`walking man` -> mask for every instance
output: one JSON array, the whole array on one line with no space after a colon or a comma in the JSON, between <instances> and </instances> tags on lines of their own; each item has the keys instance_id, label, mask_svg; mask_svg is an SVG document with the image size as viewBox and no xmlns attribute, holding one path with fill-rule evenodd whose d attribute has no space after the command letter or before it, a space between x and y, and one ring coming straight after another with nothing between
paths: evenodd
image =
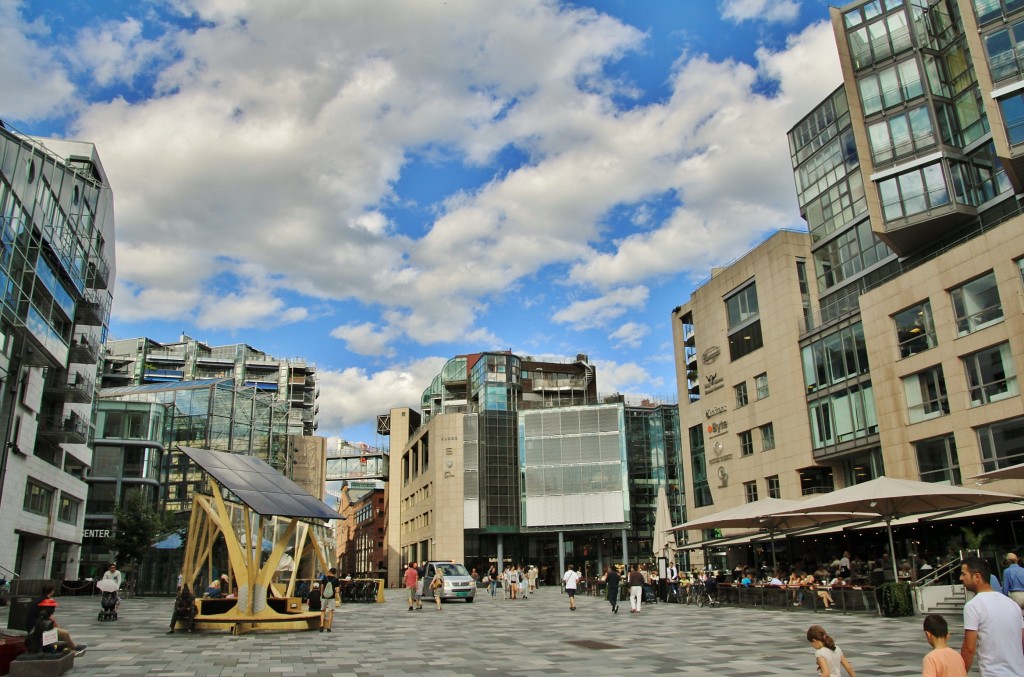
<instances>
[{"instance_id":1,"label":"walking man","mask_svg":"<svg viewBox=\"0 0 1024 677\"><path fill-rule=\"evenodd\" d=\"M679 601L678 596L679 572L674 562L670 562L666 571L666 575L668 586L668 599L677 602Z\"/></svg>"},{"instance_id":2,"label":"walking man","mask_svg":"<svg viewBox=\"0 0 1024 677\"><path fill-rule=\"evenodd\" d=\"M411 562L407 567L404 576L404 580L408 595L408 610L412 610L415 608L421 608L421 600L417 598L416 591L419 578L415 562Z\"/></svg>"},{"instance_id":3,"label":"walking man","mask_svg":"<svg viewBox=\"0 0 1024 677\"><path fill-rule=\"evenodd\" d=\"M1008 565L1003 573L1002 593L1009 597L1021 607L1024 612L1024 567L1020 566L1016 553L1007 553L1005 559Z\"/></svg>"},{"instance_id":4,"label":"walking man","mask_svg":"<svg viewBox=\"0 0 1024 677\"><path fill-rule=\"evenodd\" d=\"M642 572L638 568L636 564L632 564L627 578L627 582L630 587L630 593L631 613L640 613L642 604L643 595L644 577Z\"/></svg>"},{"instance_id":5,"label":"walking man","mask_svg":"<svg viewBox=\"0 0 1024 677\"><path fill-rule=\"evenodd\" d=\"M569 606L571 611L576 611L575 598L575 594L580 577L579 573L575 571L573 565L569 564L566 571L563 576L563 580L566 593L569 598Z\"/></svg>"},{"instance_id":6,"label":"walking man","mask_svg":"<svg viewBox=\"0 0 1024 677\"><path fill-rule=\"evenodd\" d=\"M607 598L612 607L613 613L617 614L618 609L619 587L621 577L614 565L609 565L606 572L605 577L607 585Z\"/></svg>"},{"instance_id":7,"label":"walking man","mask_svg":"<svg viewBox=\"0 0 1024 677\"><path fill-rule=\"evenodd\" d=\"M977 594L964 606L964 638L961 654L968 673L977 655L981 677L1019 677L1024 674L1024 619L1019 606L1007 597L992 589L989 580L991 572L988 562L980 557L969 557L962 563L960 579L966 589Z\"/></svg>"},{"instance_id":8,"label":"walking man","mask_svg":"<svg viewBox=\"0 0 1024 677\"><path fill-rule=\"evenodd\" d=\"M332 632L332 626L336 608L336 598L338 593L339 582L336 576L337 572L336 568L331 568L324 582L322 589L323 618L320 631Z\"/></svg>"}]
</instances>

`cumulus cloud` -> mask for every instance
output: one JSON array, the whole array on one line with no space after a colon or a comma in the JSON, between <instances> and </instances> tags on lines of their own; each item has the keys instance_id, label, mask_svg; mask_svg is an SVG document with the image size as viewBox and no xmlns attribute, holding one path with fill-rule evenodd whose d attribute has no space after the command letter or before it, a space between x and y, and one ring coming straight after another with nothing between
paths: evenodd
<instances>
[{"instance_id":1,"label":"cumulus cloud","mask_svg":"<svg viewBox=\"0 0 1024 677\"><path fill-rule=\"evenodd\" d=\"M37 39L48 34L49 30L42 22L26 23L20 16L18 0L0 0L0 62L3 66L0 70L0 114L9 119L30 120L42 119L57 113L71 111L74 106L74 86L57 56L39 45Z\"/></svg>"},{"instance_id":2,"label":"cumulus cloud","mask_svg":"<svg viewBox=\"0 0 1024 677\"><path fill-rule=\"evenodd\" d=\"M559 323L568 323L578 330L604 326L609 322L621 316L631 309L642 307L648 296L648 289L642 285L633 287L616 289L600 297L575 302L553 314L552 321Z\"/></svg>"},{"instance_id":3,"label":"cumulus cloud","mask_svg":"<svg viewBox=\"0 0 1024 677\"><path fill-rule=\"evenodd\" d=\"M601 391L606 393L617 392L632 398L639 396L650 396L650 389L655 390L665 385L663 380L655 377L645 368L635 362L621 363L614 361L595 359L598 383Z\"/></svg>"},{"instance_id":4,"label":"cumulus cloud","mask_svg":"<svg viewBox=\"0 0 1024 677\"><path fill-rule=\"evenodd\" d=\"M394 356L395 352L388 344L393 339L393 333L382 329L379 325L369 322L353 323L339 326L331 331L331 336L345 341L347 350L363 355L390 357Z\"/></svg>"},{"instance_id":5,"label":"cumulus cloud","mask_svg":"<svg viewBox=\"0 0 1024 677\"><path fill-rule=\"evenodd\" d=\"M786 22L795 20L799 13L800 3L794 0L724 0L721 4L721 11L724 18L738 22L758 20L769 22Z\"/></svg>"},{"instance_id":6,"label":"cumulus cloud","mask_svg":"<svg viewBox=\"0 0 1024 677\"><path fill-rule=\"evenodd\" d=\"M351 368L340 370L318 370L318 376L322 391L319 400L321 406L320 425L326 430L342 430L372 423L377 415L387 413L390 408L406 406L419 409L420 395L440 371L448 358L430 357L372 373L360 368Z\"/></svg>"},{"instance_id":7,"label":"cumulus cloud","mask_svg":"<svg viewBox=\"0 0 1024 677\"><path fill-rule=\"evenodd\" d=\"M627 322L621 326L609 335L614 347L639 348L643 338L650 333L650 327L641 323L633 322Z\"/></svg>"}]
</instances>

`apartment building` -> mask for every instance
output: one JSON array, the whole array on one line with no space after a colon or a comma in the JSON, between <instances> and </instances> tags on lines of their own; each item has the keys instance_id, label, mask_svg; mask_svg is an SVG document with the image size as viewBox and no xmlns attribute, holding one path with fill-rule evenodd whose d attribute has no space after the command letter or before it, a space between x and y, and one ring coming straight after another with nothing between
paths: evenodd
<instances>
[{"instance_id":1,"label":"apartment building","mask_svg":"<svg viewBox=\"0 0 1024 677\"><path fill-rule=\"evenodd\" d=\"M85 479L92 464L93 415L99 352L107 331L114 278L114 221L111 186L93 143L28 137L0 123L0 377L0 428L4 435L0 455L0 573L9 578L77 578L87 489Z\"/></svg>"}]
</instances>

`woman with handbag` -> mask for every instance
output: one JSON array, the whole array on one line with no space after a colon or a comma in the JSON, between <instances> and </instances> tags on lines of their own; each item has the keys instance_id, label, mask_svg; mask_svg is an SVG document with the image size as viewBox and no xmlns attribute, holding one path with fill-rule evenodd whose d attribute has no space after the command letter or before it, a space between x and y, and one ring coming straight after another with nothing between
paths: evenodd
<instances>
[{"instance_id":1,"label":"woman with handbag","mask_svg":"<svg viewBox=\"0 0 1024 677\"><path fill-rule=\"evenodd\" d=\"M436 606L439 611L442 609L441 602L444 580L439 568L435 570L435 575L430 584L430 590L432 591Z\"/></svg>"}]
</instances>

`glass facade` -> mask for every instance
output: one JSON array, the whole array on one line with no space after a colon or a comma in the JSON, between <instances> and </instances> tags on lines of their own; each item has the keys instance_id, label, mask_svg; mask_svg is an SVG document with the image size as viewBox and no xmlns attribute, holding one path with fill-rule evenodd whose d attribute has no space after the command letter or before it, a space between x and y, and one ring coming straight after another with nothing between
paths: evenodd
<instances>
[{"instance_id":1,"label":"glass facade","mask_svg":"<svg viewBox=\"0 0 1024 677\"><path fill-rule=\"evenodd\" d=\"M914 443L918 462L921 481L957 485L961 485L961 478L956 445L953 434L941 437L921 441Z\"/></svg>"},{"instance_id":2,"label":"glass facade","mask_svg":"<svg viewBox=\"0 0 1024 677\"><path fill-rule=\"evenodd\" d=\"M977 434L982 456L983 467L986 472L1004 468L1024 462L1024 416L977 428Z\"/></svg>"}]
</instances>

